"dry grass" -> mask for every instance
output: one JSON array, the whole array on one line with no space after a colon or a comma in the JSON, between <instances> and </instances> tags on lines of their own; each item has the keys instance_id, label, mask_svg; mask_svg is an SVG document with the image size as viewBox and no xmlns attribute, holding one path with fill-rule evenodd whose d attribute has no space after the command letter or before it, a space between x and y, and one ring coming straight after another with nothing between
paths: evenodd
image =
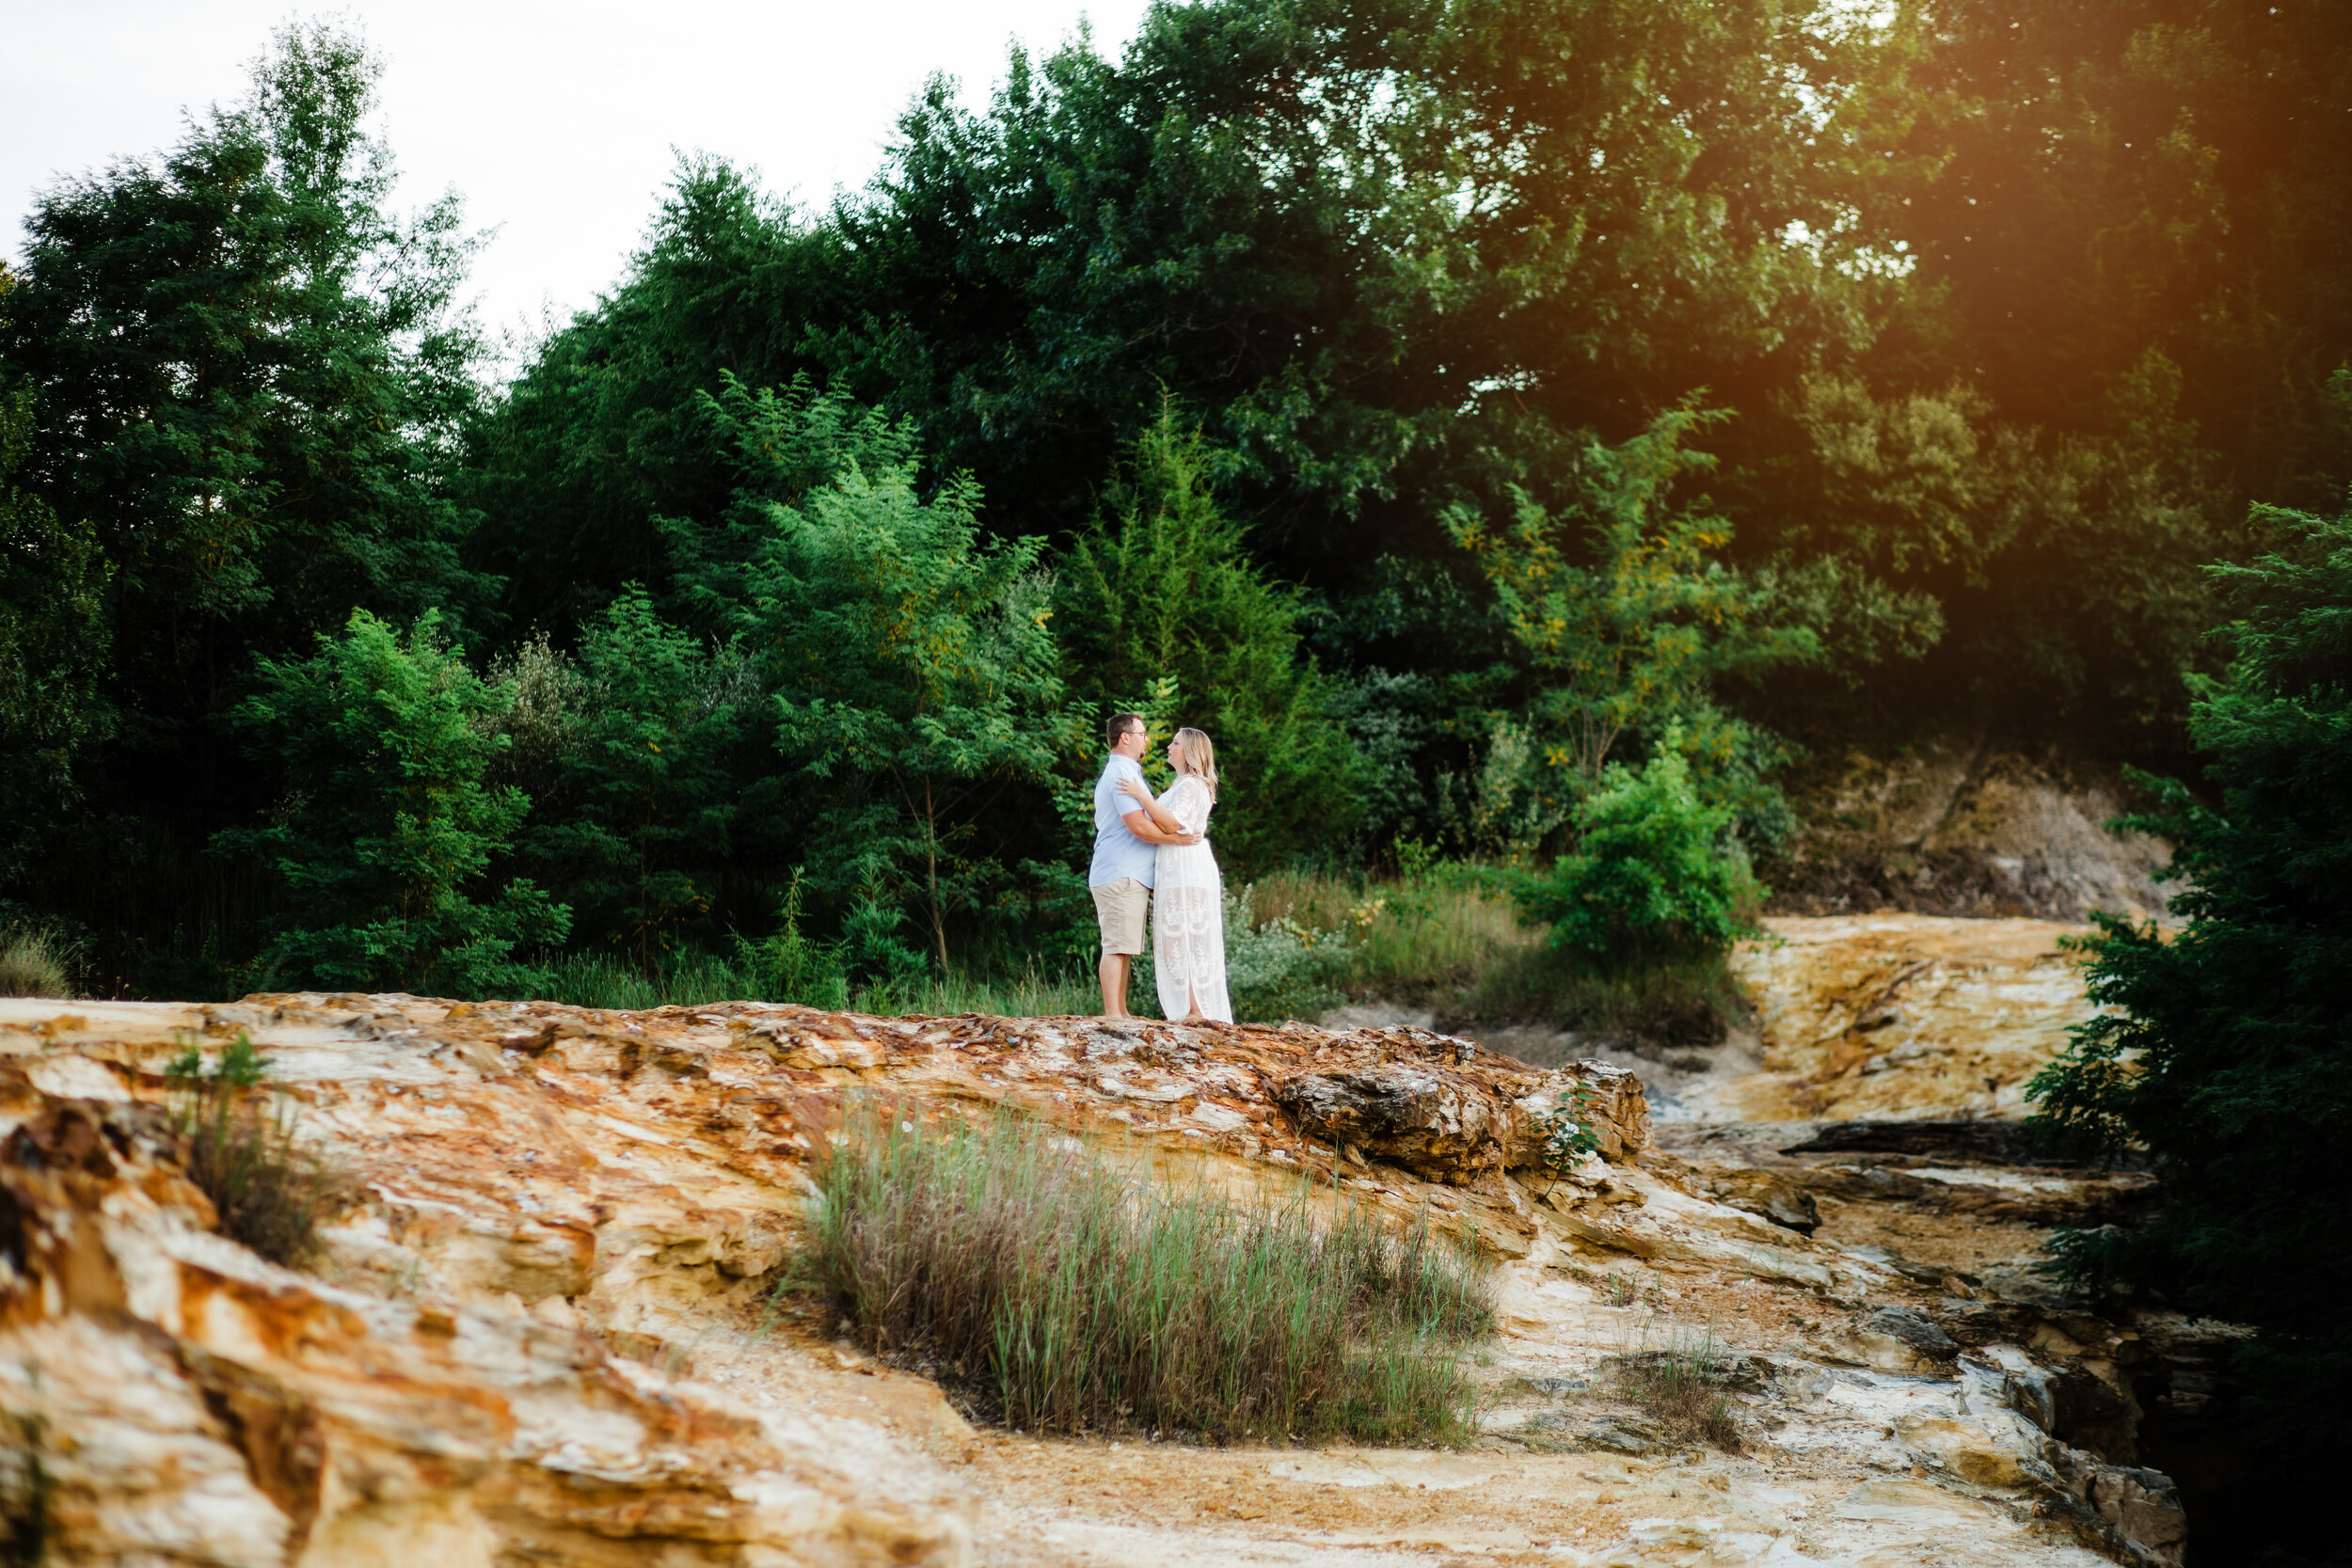
<instances>
[{"instance_id":1,"label":"dry grass","mask_svg":"<svg viewBox=\"0 0 2352 1568\"><path fill-rule=\"evenodd\" d=\"M1740 1452L1740 1440L1712 1330L1694 1333L1673 1328L1662 1346L1642 1349L1616 1361L1615 1378L1620 1391L1670 1439L1680 1443L1708 1445L1728 1452Z\"/></svg>"},{"instance_id":2,"label":"dry grass","mask_svg":"<svg viewBox=\"0 0 2352 1568\"><path fill-rule=\"evenodd\" d=\"M0 931L0 996L67 999L72 994L68 951L44 931L23 927Z\"/></svg>"},{"instance_id":3,"label":"dry grass","mask_svg":"<svg viewBox=\"0 0 2352 1568\"><path fill-rule=\"evenodd\" d=\"M1462 1354L1492 1326L1490 1305L1469 1259L1419 1227L1398 1236L1352 1201L1325 1208L1303 1187L1287 1200L1238 1206L1199 1183L1150 1184L1092 1146L1013 1113L982 1124L924 1125L913 1110L862 1104L818 1172L823 1199L814 1218L813 1273L866 1347L917 1363L961 1386L1009 1426L1028 1431L1140 1430L1236 1439L1350 1437L1370 1442L1446 1442L1467 1435L1472 1396Z\"/></svg>"},{"instance_id":4,"label":"dry grass","mask_svg":"<svg viewBox=\"0 0 2352 1568\"><path fill-rule=\"evenodd\" d=\"M1372 879L1320 873L1290 873L1270 878L1253 889L1253 915L1260 920L1284 915L1301 925L1348 932L1350 962L1335 980L1352 997L1428 1006L1452 1022L1543 1022L1565 1029L1631 1034L1661 1045L1701 1047L1719 1043L1729 1022L1744 1016L1745 1005L1722 958L1685 959L1609 973L1580 966L1549 943L1546 930L1522 921L1498 873L1486 868L1444 863L1407 878Z\"/></svg>"},{"instance_id":5,"label":"dry grass","mask_svg":"<svg viewBox=\"0 0 2352 1568\"><path fill-rule=\"evenodd\" d=\"M306 1261L317 1249L317 1223L339 1202L345 1183L340 1172L294 1142L293 1117L281 1101L260 1087L266 1063L241 1032L208 1074L194 1044L169 1065L167 1075L175 1091L174 1127L187 1141L187 1176L214 1203L221 1232L272 1261L292 1267Z\"/></svg>"}]
</instances>

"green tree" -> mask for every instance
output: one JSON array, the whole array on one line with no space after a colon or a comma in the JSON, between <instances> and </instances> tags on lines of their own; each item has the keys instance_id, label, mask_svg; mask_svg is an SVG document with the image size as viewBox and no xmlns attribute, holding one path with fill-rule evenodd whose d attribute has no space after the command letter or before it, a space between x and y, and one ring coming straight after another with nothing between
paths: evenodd
<instances>
[{"instance_id":1,"label":"green tree","mask_svg":"<svg viewBox=\"0 0 2352 1568\"><path fill-rule=\"evenodd\" d=\"M1672 738L1639 772L1613 764L1575 812L1576 847L1543 876L1524 878L1518 885L1518 899L1531 914L1551 926L1553 944L1593 967L1614 971L1692 958L1722 957L1739 937L1758 934L1754 916L1767 892L1755 883L1733 832L1733 811L1701 802L1687 762Z\"/></svg>"},{"instance_id":2,"label":"green tree","mask_svg":"<svg viewBox=\"0 0 2352 1568\"><path fill-rule=\"evenodd\" d=\"M2157 7L2120 0L2051 7L2029 0L1931 0L1921 7L1922 77L1903 150L1937 161L1938 178L1879 197L1886 231L1917 261L1919 319L1888 335L1882 361L1913 373L1930 356L1976 383L2009 420L2067 436L2129 435L2147 405L2136 386L2159 365L2178 379L2176 419L2234 492L2314 510L2333 507L2352 471L2328 406L2327 376L2352 353L2352 161L2343 157L2343 126L2352 106L2352 25L2338 6L2179 0ZM2242 502L2206 508L2217 533L2244 515Z\"/></svg>"},{"instance_id":3,"label":"green tree","mask_svg":"<svg viewBox=\"0 0 2352 1568\"><path fill-rule=\"evenodd\" d=\"M99 691L110 641L103 604L108 568L88 528L65 523L45 502L15 486L34 421L30 389L0 388L0 871L9 870L31 834L56 826L73 789L73 764L80 752L107 732L111 715ZM0 296L10 287L7 271L0 268Z\"/></svg>"},{"instance_id":4,"label":"green tree","mask_svg":"<svg viewBox=\"0 0 2352 1568\"><path fill-rule=\"evenodd\" d=\"M266 825L221 832L216 849L259 860L282 886L285 904L259 963L272 982L461 996L529 995L547 982L516 950L558 942L568 929L569 912L523 879L488 892L485 874L522 822L531 803L518 790L484 784L492 755L505 741L487 725L513 699L509 689L484 684L447 643L437 613L428 612L405 638L366 610L355 610L340 638L322 637L311 658L261 663L262 689L234 710L253 760L279 779L284 793Z\"/></svg>"},{"instance_id":5,"label":"green tree","mask_svg":"<svg viewBox=\"0 0 2352 1568\"><path fill-rule=\"evenodd\" d=\"M1771 752L1770 738L1725 710L1716 698L1724 680L1817 657L1820 641L1810 627L1781 624L1767 594L1720 558L1732 530L1705 501L1680 503L1677 482L1712 467L1712 459L1685 446L1687 436L1716 417L1687 405L1661 417L1645 433L1613 448L1595 443L1586 451L1578 503L1561 516L1519 492L1510 523L1499 529L1467 504L1448 511L1446 528L1485 574L1526 666L1530 696L1523 712L1536 748L1536 793L1571 804L1592 790L1628 733L1677 734L1677 746L1705 765L1718 796L1750 784ZM1764 809L1752 787L1747 809Z\"/></svg>"},{"instance_id":6,"label":"green tree","mask_svg":"<svg viewBox=\"0 0 2352 1568\"><path fill-rule=\"evenodd\" d=\"M575 669L580 687L570 745L554 801L560 813L523 835L530 855L559 870L560 886L584 926L630 951L649 972L690 933L707 927L732 853L734 826L748 803L773 792L739 782L736 764L757 694L737 657L662 621L640 589L616 598L586 631Z\"/></svg>"},{"instance_id":7,"label":"green tree","mask_svg":"<svg viewBox=\"0 0 2352 1568\"><path fill-rule=\"evenodd\" d=\"M1739 392L1772 359L1861 345L1886 286L1854 214L1889 163L1860 139L1879 126L1877 32L1833 5L1596 0L1216 0L1153 7L1121 60L1104 59L1085 38L1041 60L1019 55L985 111L965 110L951 82L934 82L900 121L900 139L873 186L831 215L840 242L819 253L836 283L808 293L807 350L866 394L917 413L933 451L980 475L998 502L1073 528L1089 508L1069 443L1110 451L1150 422L1165 387L1235 456L1245 514L1270 517L1293 569L1359 560L1375 547L1427 544L1431 488L1496 496L1510 479L1540 485L1588 427L1630 436L1650 410L1703 381Z\"/></svg>"},{"instance_id":8,"label":"green tree","mask_svg":"<svg viewBox=\"0 0 2352 1568\"><path fill-rule=\"evenodd\" d=\"M28 895L105 925L141 919L151 936L238 906L236 873L187 874L211 831L258 804L220 720L246 689L257 657L295 657L359 604L405 621L436 605L456 619L483 595L455 553L469 518L446 492L460 426L479 401L477 335L457 298L469 248L453 195L404 220L389 212L395 174L388 148L369 132L379 68L355 37L327 23L281 28L243 102L196 117L175 149L60 182L38 196L27 220L20 284L0 302L0 362L32 389L37 419L15 483L59 517L87 524L104 563L111 653L104 690L122 721L85 767L89 817L48 844Z\"/></svg>"},{"instance_id":9,"label":"green tree","mask_svg":"<svg viewBox=\"0 0 2352 1568\"><path fill-rule=\"evenodd\" d=\"M849 458L821 483L809 484L807 431L831 427L840 404L800 388L755 392L736 383L704 404L743 476L730 534L752 542L739 569L721 562L689 577L690 590L731 606L739 647L766 685L805 838L809 883L845 907L850 958L867 973L901 973L921 961L898 935L908 907L918 912L923 944L941 970L950 962L950 924L1011 893L1002 816L1009 796L1041 807L1057 753L1072 744L1049 620L1052 590L1037 538L991 545L979 533L977 486L961 478L921 494L914 462Z\"/></svg>"},{"instance_id":10,"label":"green tree","mask_svg":"<svg viewBox=\"0 0 2352 1568\"><path fill-rule=\"evenodd\" d=\"M2233 657L2226 680L2199 680L2190 724L2218 803L2203 803L2177 782L2162 784L2159 809L2132 824L2175 844L2177 933L2105 917L2088 980L2099 1014L2076 1028L2070 1050L2034 1080L2030 1091L2048 1122L2153 1156L2162 1179L2160 1211L2150 1224L2067 1237L2070 1258L2088 1274L2119 1274L2159 1287L2185 1309L2261 1326L2266 1349L2246 1367L2271 1418L2265 1464L2312 1482L2339 1469L2347 1449L2341 1412L2352 1390L2352 1224L2339 1196L2352 1176L2352 969L2344 959L2352 943L2352 515L2328 518L2264 507L2254 520L2272 549L2251 563L2214 569L2220 596L2234 615L2220 630ZM2314 1512L2280 1523L2312 1557L2334 1547L2339 1534Z\"/></svg>"},{"instance_id":11,"label":"green tree","mask_svg":"<svg viewBox=\"0 0 2352 1568\"><path fill-rule=\"evenodd\" d=\"M803 348L805 316L829 287L803 261L823 246L795 228L782 205L760 195L748 175L712 158L684 162L625 276L601 300L557 329L469 431L465 496L484 515L469 542L469 559L503 578L502 617L516 626L585 625L629 581L646 585L659 610L676 624L711 631L671 595L680 525L721 532L738 487L732 452L697 401L733 374L750 387L785 386L818 364ZM888 420L838 433L850 441L891 434ZM876 404L889 401L888 387L864 389ZM799 432L803 442L815 438L814 423Z\"/></svg>"},{"instance_id":12,"label":"green tree","mask_svg":"<svg viewBox=\"0 0 2352 1568\"><path fill-rule=\"evenodd\" d=\"M1244 529L1219 507L1210 485L1210 454L1169 407L1138 436L1092 520L1073 540L1058 574L1058 624L1069 689L1090 714L1106 715L1168 676L1184 695L1173 720L1203 729L1216 744L1221 779L1216 837L1236 870L1271 866L1294 851L1336 846L1361 815L1355 789L1359 766L1346 731L1334 720L1332 691L1300 644L1300 595L1271 578L1246 547Z\"/></svg>"}]
</instances>

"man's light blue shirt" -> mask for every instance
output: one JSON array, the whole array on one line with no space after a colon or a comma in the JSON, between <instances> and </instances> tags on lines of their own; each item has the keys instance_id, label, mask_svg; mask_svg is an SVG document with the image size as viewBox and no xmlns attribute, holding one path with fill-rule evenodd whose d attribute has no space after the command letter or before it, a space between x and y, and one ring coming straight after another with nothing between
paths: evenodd
<instances>
[{"instance_id":1,"label":"man's light blue shirt","mask_svg":"<svg viewBox=\"0 0 2352 1568\"><path fill-rule=\"evenodd\" d=\"M1156 847L1136 836L1122 820L1127 812L1141 809L1118 790L1119 780L1129 777L1144 783L1144 774L1136 759L1114 753L1093 790L1097 838L1089 874L1089 885L1098 886L1131 877L1148 888L1152 886Z\"/></svg>"}]
</instances>

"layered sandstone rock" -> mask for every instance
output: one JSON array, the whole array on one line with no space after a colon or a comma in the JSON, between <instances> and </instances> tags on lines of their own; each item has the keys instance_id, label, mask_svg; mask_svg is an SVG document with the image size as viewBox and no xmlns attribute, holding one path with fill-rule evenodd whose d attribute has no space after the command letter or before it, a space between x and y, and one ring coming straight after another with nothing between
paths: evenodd
<instances>
[{"instance_id":1,"label":"layered sandstone rock","mask_svg":"<svg viewBox=\"0 0 2352 1568\"><path fill-rule=\"evenodd\" d=\"M2065 1318L1850 1239L1847 1190L1781 1176L1732 1192L1715 1162L1659 1148L1637 1078L1593 1063L1545 1071L1425 1030L1191 1027L1076 1020L875 1019L745 1003L636 1013L313 993L213 1007L0 1003L0 1506L40 1515L54 1562L280 1564L1440 1561L1470 1551L1581 1563L1894 1561L1927 1531L1954 1564L2093 1563L2102 1552L2178 1560L2163 1480L2128 1463L2130 1411L2088 1390L2130 1388L2127 1331L2071 1306ZM1100 1134L1139 1171L1183 1169L1244 1192L1300 1182L1470 1238L1494 1269L1502 1318L1478 1443L1458 1455L1046 1444L971 1427L928 1379L877 1365L768 1304L801 1233L811 1164L854 1093L887 1096L910 1117L984 1116L1008 1102ZM306 1143L335 1159L351 1183L313 1273L274 1268L215 1234L161 1117L164 1064L192 1039L214 1051L244 1032L263 1051ZM1625 1397L1624 1370L1675 1337L1704 1332L1719 1346L1748 1441L1740 1455L1692 1450ZM1541 1138L1564 1096L1602 1148L1564 1173L1541 1168ZM1756 1156L1815 1172L1845 1155Z\"/></svg>"},{"instance_id":2,"label":"layered sandstone rock","mask_svg":"<svg viewBox=\"0 0 2352 1568\"><path fill-rule=\"evenodd\" d=\"M2026 1089L2030 1078L2065 1048L2070 1029L2091 1015L2082 984L2082 956L2062 944L2086 928L2036 919L1947 920L1904 914L1768 919L1769 939L1740 945L1733 968L1754 1010L1755 1071L1713 1074L1679 1093L1700 1120L1739 1121L1918 1117L2019 1117L2026 1113Z\"/></svg>"}]
</instances>

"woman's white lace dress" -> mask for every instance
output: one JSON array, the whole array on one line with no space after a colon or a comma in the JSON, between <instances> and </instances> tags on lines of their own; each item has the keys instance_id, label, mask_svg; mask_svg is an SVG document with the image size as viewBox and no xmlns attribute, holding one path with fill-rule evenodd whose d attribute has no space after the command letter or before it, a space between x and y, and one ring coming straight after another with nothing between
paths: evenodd
<instances>
[{"instance_id":1,"label":"woman's white lace dress","mask_svg":"<svg viewBox=\"0 0 2352 1568\"><path fill-rule=\"evenodd\" d=\"M1220 871L1206 840L1195 846L1160 846L1156 850L1153 896L1153 962L1158 997L1164 1016L1174 1021L1194 1013L1225 1022L1233 1020L1227 990ZM1207 787L1197 778L1185 774L1158 800L1189 832L1204 835L1213 805Z\"/></svg>"}]
</instances>

